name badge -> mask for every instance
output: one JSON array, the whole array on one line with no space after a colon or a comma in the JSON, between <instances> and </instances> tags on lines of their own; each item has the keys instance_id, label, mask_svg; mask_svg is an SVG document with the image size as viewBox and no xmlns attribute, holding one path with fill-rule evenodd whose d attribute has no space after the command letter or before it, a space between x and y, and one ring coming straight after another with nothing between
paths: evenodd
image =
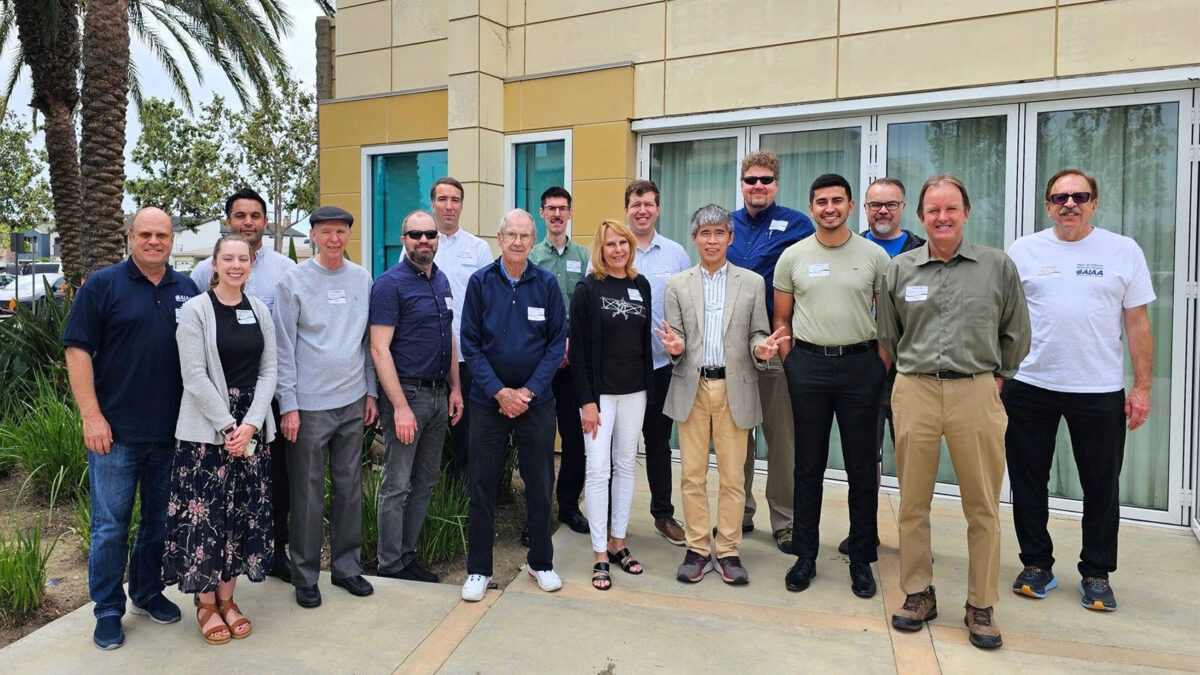
<instances>
[{"instance_id":1,"label":"name badge","mask_svg":"<svg viewBox=\"0 0 1200 675\"><path fill-rule=\"evenodd\" d=\"M811 263L808 267L808 277L828 277L830 273L828 263Z\"/></svg>"},{"instance_id":2,"label":"name badge","mask_svg":"<svg viewBox=\"0 0 1200 675\"><path fill-rule=\"evenodd\" d=\"M256 324L256 318L254 312L251 310L237 309L235 311L237 323L241 325L252 325Z\"/></svg>"},{"instance_id":3,"label":"name badge","mask_svg":"<svg viewBox=\"0 0 1200 675\"><path fill-rule=\"evenodd\" d=\"M1043 266L1037 273L1037 277L1058 277L1062 274L1057 266Z\"/></svg>"},{"instance_id":4,"label":"name badge","mask_svg":"<svg viewBox=\"0 0 1200 675\"><path fill-rule=\"evenodd\" d=\"M788 222L784 220L772 220L769 226L769 231L785 231L788 225Z\"/></svg>"},{"instance_id":5,"label":"name badge","mask_svg":"<svg viewBox=\"0 0 1200 675\"><path fill-rule=\"evenodd\" d=\"M338 289L333 290L328 290L327 296L328 304L346 304L346 294L344 290Z\"/></svg>"},{"instance_id":6,"label":"name badge","mask_svg":"<svg viewBox=\"0 0 1200 675\"><path fill-rule=\"evenodd\" d=\"M529 321L539 321L537 322L545 321L545 309L540 307L527 307L527 317Z\"/></svg>"},{"instance_id":7,"label":"name badge","mask_svg":"<svg viewBox=\"0 0 1200 675\"><path fill-rule=\"evenodd\" d=\"M473 261L473 255L471 251L467 250L461 250L456 253L457 258L461 260L468 261Z\"/></svg>"},{"instance_id":8,"label":"name badge","mask_svg":"<svg viewBox=\"0 0 1200 675\"><path fill-rule=\"evenodd\" d=\"M630 288L632 289L628 289L628 294L630 299L636 301L643 301L643 297L638 289Z\"/></svg>"},{"instance_id":9,"label":"name badge","mask_svg":"<svg viewBox=\"0 0 1200 675\"><path fill-rule=\"evenodd\" d=\"M907 286L905 290L905 298L906 302L914 302L925 301L928 296L928 286Z\"/></svg>"},{"instance_id":10,"label":"name badge","mask_svg":"<svg viewBox=\"0 0 1200 675\"><path fill-rule=\"evenodd\" d=\"M567 272L574 273L582 273L582 266L580 261L576 260L567 260L566 263L566 268Z\"/></svg>"},{"instance_id":11,"label":"name badge","mask_svg":"<svg viewBox=\"0 0 1200 675\"><path fill-rule=\"evenodd\" d=\"M452 310L453 308L453 302L452 297L446 297L445 300L447 308Z\"/></svg>"},{"instance_id":12,"label":"name badge","mask_svg":"<svg viewBox=\"0 0 1200 675\"><path fill-rule=\"evenodd\" d=\"M180 322L182 314L182 309L181 307L177 307L176 309L175 307L175 319L177 324Z\"/></svg>"}]
</instances>

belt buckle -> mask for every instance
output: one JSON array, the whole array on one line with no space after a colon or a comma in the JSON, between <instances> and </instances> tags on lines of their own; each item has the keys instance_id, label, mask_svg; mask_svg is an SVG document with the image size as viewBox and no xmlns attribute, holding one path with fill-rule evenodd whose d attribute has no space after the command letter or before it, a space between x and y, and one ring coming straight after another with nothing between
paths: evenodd
<instances>
[{"instance_id":1,"label":"belt buckle","mask_svg":"<svg viewBox=\"0 0 1200 675\"><path fill-rule=\"evenodd\" d=\"M940 370L935 373L935 378L939 381L948 381L956 378L951 377L942 377L943 373L948 373L951 371L945 370Z\"/></svg>"},{"instance_id":2,"label":"belt buckle","mask_svg":"<svg viewBox=\"0 0 1200 675\"><path fill-rule=\"evenodd\" d=\"M822 346L823 356L830 357L838 357L842 356L842 346L836 346L832 347L828 346Z\"/></svg>"}]
</instances>

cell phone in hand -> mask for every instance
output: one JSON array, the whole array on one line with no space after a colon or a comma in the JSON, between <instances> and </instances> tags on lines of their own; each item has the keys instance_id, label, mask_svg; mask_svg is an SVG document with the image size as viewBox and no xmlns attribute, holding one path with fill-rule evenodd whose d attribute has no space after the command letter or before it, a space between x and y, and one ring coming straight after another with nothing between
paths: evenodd
<instances>
[{"instance_id":1,"label":"cell phone in hand","mask_svg":"<svg viewBox=\"0 0 1200 675\"><path fill-rule=\"evenodd\" d=\"M258 445L258 441L255 439L251 439L248 443L245 450L245 456L249 457L254 455Z\"/></svg>"}]
</instances>

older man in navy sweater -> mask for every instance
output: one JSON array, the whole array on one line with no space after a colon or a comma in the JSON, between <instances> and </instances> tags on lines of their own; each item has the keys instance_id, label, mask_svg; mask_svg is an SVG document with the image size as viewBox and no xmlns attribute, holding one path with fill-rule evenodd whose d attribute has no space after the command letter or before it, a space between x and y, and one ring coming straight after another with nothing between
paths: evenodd
<instances>
[{"instance_id":1,"label":"older man in navy sweater","mask_svg":"<svg viewBox=\"0 0 1200 675\"><path fill-rule=\"evenodd\" d=\"M554 274L527 261L537 239L531 214L517 208L503 217L498 234L502 255L492 264L473 273L467 285L461 326L462 352L474 379L469 392L470 444L468 471L471 487L467 563L468 576L461 591L464 601L481 601L491 580L496 492L510 433L514 436L521 475L524 481L531 543L526 569L543 591L556 591L562 583L553 569L550 522L555 412L552 379L565 353L566 329L565 305Z\"/></svg>"}]
</instances>

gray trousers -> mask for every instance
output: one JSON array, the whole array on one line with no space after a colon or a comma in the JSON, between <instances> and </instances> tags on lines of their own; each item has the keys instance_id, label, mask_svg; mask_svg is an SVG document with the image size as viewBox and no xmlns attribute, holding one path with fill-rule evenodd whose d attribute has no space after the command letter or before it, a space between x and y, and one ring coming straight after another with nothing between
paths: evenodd
<instances>
[{"instance_id":1,"label":"gray trousers","mask_svg":"<svg viewBox=\"0 0 1200 675\"><path fill-rule=\"evenodd\" d=\"M439 477L442 453L448 421L448 392L445 386L433 387L405 384L401 387L416 420L417 428L413 443L403 444L396 438L393 406L386 396L381 397L379 406L386 451L385 467L378 498L379 539L378 546L378 569L380 573L397 573L416 559L418 538L428 511L432 490Z\"/></svg>"},{"instance_id":2,"label":"gray trousers","mask_svg":"<svg viewBox=\"0 0 1200 675\"><path fill-rule=\"evenodd\" d=\"M769 362L768 369L758 373L758 386L763 414L763 421L757 432L765 435L768 451L768 473L765 493L770 512L770 524L773 532L793 525L793 491L795 456L794 423L790 397L784 372L780 360L776 357ZM748 435L745 470L745 511L743 525L751 523L757 507L751 488L753 483L756 447L756 435Z\"/></svg>"},{"instance_id":3,"label":"gray trousers","mask_svg":"<svg viewBox=\"0 0 1200 675\"><path fill-rule=\"evenodd\" d=\"M346 406L324 411L300 411L300 425L296 442L287 444L287 458L290 483L290 553L293 584L298 587L316 585L320 570L324 500L324 480L326 464L330 467L332 494L330 519L331 573L334 578L346 578L362 574L360 551L362 540L362 452L365 398Z\"/></svg>"}]
</instances>

